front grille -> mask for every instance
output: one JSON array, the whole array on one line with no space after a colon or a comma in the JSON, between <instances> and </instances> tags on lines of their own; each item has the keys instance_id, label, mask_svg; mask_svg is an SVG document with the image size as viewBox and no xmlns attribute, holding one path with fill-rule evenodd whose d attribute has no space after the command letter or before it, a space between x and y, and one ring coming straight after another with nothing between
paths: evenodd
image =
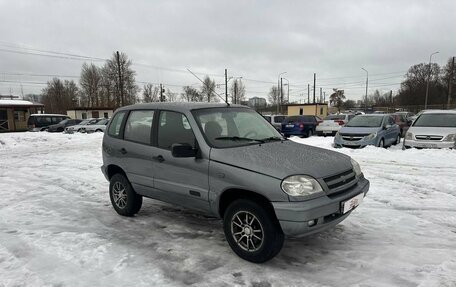
<instances>
[{"instance_id":1,"label":"front grille","mask_svg":"<svg viewBox=\"0 0 456 287\"><path fill-rule=\"evenodd\" d=\"M362 139L363 138L369 134L341 134L342 138L347 141L358 141Z\"/></svg>"},{"instance_id":2,"label":"front grille","mask_svg":"<svg viewBox=\"0 0 456 287\"><path fill-rule=\"evenodd\" d=\"M351 169L341 173L331 176L324 178L323 179L327 186L329 190L327 193L328 195L333 194L338 194L342 193L346 191L352 186L357 183L356 182L356 175L352 169Z\"/></svg>"},{"instance_id":3,"label":"front grille","mask_svg":"<svg viewBox=\"0 0 456 287\"><path fill-rule=\"evenodd\" d=\"M439 141L443 139L443 136L429 135L417 135L414 137L418 140L428 140Z\"/></svg>"}]
</instances>

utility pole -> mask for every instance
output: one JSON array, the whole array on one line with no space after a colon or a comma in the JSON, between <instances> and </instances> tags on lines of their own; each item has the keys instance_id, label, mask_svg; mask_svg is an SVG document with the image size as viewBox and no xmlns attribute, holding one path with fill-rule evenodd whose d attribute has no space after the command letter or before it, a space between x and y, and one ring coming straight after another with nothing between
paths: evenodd
<instances>
[{"instance_id":1,"label":"utility pole","mask_svg":"<svg viewBox=\"0 0 456 287\"><path fill-rule=\"evenodd\" d=\"M124 106L124 100L123 85L121 69L120 62L120 55L118 50L116 53L116 55L118 68L119 80L119 84L121 100L121 106Z\"/></svg>"},{"instance_id":2,"label":"utility pole","mask_svg":"<svg viewBox=\"0 0 456 287\"><path fill-rule=\"evenodd\" d=\"M234 104L237 104L237 79L235 79L234 82Z\"/></svg>"},{"instance_id":3,"label":"utility pole","mask_svg":"<svg viewBox=\"0 0 456 287\"><path fill-rule=\"evenodd\" d=\"M310 84L308 84L308 100L307 102L309 105L310 101Z\"/></svg>"},{"instance_id":4,"label":"utility pole","mask_svg":"<svg viewBox=\"0 0 456 287\"><path fill-rule=\"evenodd\" d=\"M315 98L316 81L316 73L314 73L314 77L313 88L313 103L315 104L316 99Z\"/></svg>"},{"instance_id":5,"label":"utility pole","mask_svg":"<svg viewBox=\"0 0 456 287\"><path fill-rule=\"evenodd\" d=\"M326 101L325 99L326 97L326 92L323 92L324 98L323 99L323 103L327 102Z\"/></svg>"},{"instance_id":6,"label":"utility pole","mask_svg":"<svg viewBox=\"0 0 456 287\"><path fill-rule=\"evenodd\" d=\"M447 109L450 109L451 102L452 90L454 76L455 62L455 57L453 57L452 60L451 70L450 72L448 92Z\"/></svg>"},{"instance_id":7,"label":"utility pole","mask_svg":"<svg viewBox=\"0 0 456 287\"><path fill-rule=\"evenodd\" d=\"M162 84L160 84L160 102L163 102L163 91Z\"/></svg>"},{"instance_id":8,"label":"utility pole","mask_svg":"<svg viewBox=\"0 0 456 287\"><path fill-rule=\"evenodd\" d=\"M429 68L427 81L426 90L425 101L425 105L424 109L427 109L428 96L429 92L429 83L431 75L431 60L433 55L438 53L440 52L435 52L431 54L429 58Z\"/></svg>"},{"instance_id":9,"label":"utility pole","mask_svg":"<svg viewBox=\"0 0 456 287\"><path fill-rule=\"evenodd\" d=\"M366 69L362 68L360 68L366 72L366 84L365 99L365 112L367 112L368 100L367 94L368 92L368 71Z\"/></svg>"},{"instance_id":10,"label":"utility pole","mask_svg":"<svg viewBox=\"0 0 456 287\"><path fill-rule=\"evenodd\" d=\"M227 74L227 69L225 69L225 95L226 103L228 103L228 85L227 87L228 83Z\"/></svg>"},{"instance_id":11,"label":"utility pole","mask_svg":"<svg viewBox=\"0 0 456 287\"><path fill-rule=\"evenodd\" d=\"M283 79L281 76L280 81L280 92L281 96L280 101L281 110L282 110L284 109L282 108L283 102ZM280 111L282 112L284 111Z\"/></svg>"},{"instance_id":12,"label":"utility pole","mask_svg":"<svg viewBox=\"0 0 456 287\"><path fill-rule=\"evenodd\" d=\"M322 89L320 86L320 97L319 101L321 104L322 100Z\"/></svg>"}]
</instances>

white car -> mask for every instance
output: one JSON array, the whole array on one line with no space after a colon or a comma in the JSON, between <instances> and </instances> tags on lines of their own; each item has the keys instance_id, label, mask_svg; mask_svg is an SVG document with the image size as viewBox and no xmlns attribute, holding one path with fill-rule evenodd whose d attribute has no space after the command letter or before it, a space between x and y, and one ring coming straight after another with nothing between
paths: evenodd
<instances>
[{"instance_id":1,"label":"white car","mask_svg":"<svg viewBox=\"0 0 456 287\"><path fill-rule=\"evenodd\" d=\"M108 123L109 123L109 119L104 119L99 121L95 124L88 125L86 126L81 128L81 132L91 133L94 132L104 132Z\"/></svg>"},{"instance_id":2,"label":"white car","mask_svg":"<svg viewBox=\"0 0 456 287\"><path fill-rule=\"evenodd\" d=\"M405 136L403 143L403 149L415 147L416 148L456 148L456 111L452 110L428 110L430 111L425 111L420 114L409 128Z\"/></svg>"},{"instance_id":3,"label":"white car","mask_svg":"<svg viewBox=\"0 0 456 287\"><path fill-rule=\"evenodd\" d=\"M64 132L67 133L81 132L83 127L84 128L88 126L88 125L92 125L95 124L101 120L102 119L96 118L92 118L84 120L82 122L77 125L71 126L65 128Z\"/></svg>"},{"instance_id":4,"label":"white car","mask_svg":"<svg viewBox=\"0 0 456 287\"><path fill-rule=\"evenodd\" d=\"M282 121L288 116L282 115L263 115L264 118L273 125L276 129L276 130L281 131L282 125L281 126Z\"/></svg>"},{"instance_id":5,"label":"white car","mask_svg":"<svg viewBox=\"0 0 456 287\"><path fill-rule=\"evenodd\" d=\"M316 130L317 135L321 136L321 135L325 136L330 135L334 136L341 128L343 126L356 116L355 114L341 114L337 115L330 115L325 118L322 122L317 125Z\"/></svg>"}]
</instances>

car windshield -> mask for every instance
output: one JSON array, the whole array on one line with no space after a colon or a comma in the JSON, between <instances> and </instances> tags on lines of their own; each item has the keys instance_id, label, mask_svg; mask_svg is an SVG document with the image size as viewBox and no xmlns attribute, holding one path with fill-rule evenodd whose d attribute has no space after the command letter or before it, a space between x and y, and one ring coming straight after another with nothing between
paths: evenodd
<instances>
[{"instance_id":1,"label":"car windshield","mask_svg":"<svg viewBox=\"0 0 456 287\"><path fill-rule=\"evenodd\" d=\"M345 126L350 127L380 127L382 123L383 117L381 116L358 116L354 118Z\"/></svg>"},{"instance_id":2,"label":"car windshield","mask_svg":"<svg viewBox=\"0 0 456 287\"><path fill-rule=\"evenodd\" d=\"M218 148L224 148L242 146L252 144L264 143L274 141L283 140L282 135L260 115L256 112L250 109L244 108L227 108L218 108L202 109L193 111L194 116L209 145Z\"/></svg>"},{"instance_id":3,"label":"car windshield","mask_svg":"<svg viewBox=\"0 0 456 287\"><path fill-rule=\"evenodd\" d=\"M324 120L345 120L345 115L329 115L331 116L327 116Z\"/></svg>"},{"instance_id":4,"label":"car windshield","mask_svg":"<svg viewBox=\"0 0 456 287\"><path fill-rule=\"evenodd\" d=\"M99 125L106 125L109 120L107 119L102 119L104 120L101 120L95 124Z\"/></svg>"},{"instance_id":5,"label":"car windshield","mask_svg":"<svg viewBox=\"0 0 456 287\"><path fill-rule=\"evenodd\" d=\"M419 117L416 120L413 125L415 127L456 127L456 114L433 113L431 114L423 114Z\"/></svg>"}]
</instances>

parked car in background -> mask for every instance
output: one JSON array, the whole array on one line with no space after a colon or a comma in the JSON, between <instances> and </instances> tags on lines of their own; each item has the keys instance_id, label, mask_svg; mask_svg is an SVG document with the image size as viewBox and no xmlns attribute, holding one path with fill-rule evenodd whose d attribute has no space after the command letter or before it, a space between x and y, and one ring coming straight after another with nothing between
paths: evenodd
<instances>
[{"instance_id":1,"label":"parked car in background","mask_svg":"<svg viewBox=\"0 0 456 287\"><path fill-rule=\"evenodd\" d=\"M68 133L81 132L82 130L82 128L84 128L89 125L95 124L101 120L104 120L100 118L89 118L91 119L86 119L81 122L77 125L71 126L65 128L65 132Z\"/></svg>"},{"instance_id":2,"label":"parked car in background","mask_svg":"<svg viewBox=\"0 0 456 287\"><path fill-rule=\"evenodd\" d=\"M407 132L404 139L403 146L404 149L413 147L418 148L456 148L456 110L431 110L429 111L425 111L419 115Z\"/></svg>"},{"instance_id":3,"label":"parked car in background","mask_svg":"<svg viewBox=\"0 0 456 287\"><path fill-rule=\"evenodd\" d=\"M369 188L369 181L365 179L358 163L345 154L305 145L287 140L255 111L246 106L202 103L151 103L118 108L104 134L102 146L103 165L101 169L109 183L109 194L114 211L123 216L133 216L140 211L144 196L193 209L222 219L226 241L237 255L246 260L257 263L262 263L276 256L282 248L285 236L303 236L330 228L341 222L361 203ZM135 224L133 219L128 224Z\"/></svg>"},{"instance_id":4,"label":"parked car in background","mask_svg":"<svg viewBox=\"0 0 456 287\"><path fill-rule=\"evenodd\" d=\"M323 119L323 121L317 125L316 130L316 134L320 136L323 135L323 136L332 135L334 136L341 128L343 126L356 116L355 114L340 114L336 115L330 115Z\"/></svg>"},{"instance_id":5,"label":"parked car in background","mask_svg":"<svg viewBox=\"0 0 456 287\"><path fill-rule=\"evenodd\" d=\"M63 132L66 127L73 126L78 124L83 120L77 119L65 119L57 124L51 125L46 128L46 131L51 132Z\"/></svg>"},{"instance_id":6,"label":"parked car in background","mask_svg":"<svg viewBox=\"0 0 456 287\"><path fill-rule=\"evenodd\" d=\"M339 130L334 139L334 147L348 147L355 148L364 147L368 145L372 145L380 147L385 147L398 144L401 140L400 129L393 119L390 115L376 114L372 114L368 115L361 115L357 116Z\"/></svg>"},{"instance_id":7,"label":"parked car in background","mask_svg":"<svg viewBox=\"0 0 456 287\"><path fill-rule=\"evenodd\" d=\"M386 112L384 111L374 111L373 114L386 114Z\"/></svg>"},{"instance_id":8,"label":"parked car in background","mask_svg":"<svg viewBox=\"0 0 456 287\"><path fill-rule=\"evenodd\" d=\"M321 119L315 116L311 115L300 115L296 116L292 116L286 117L282 123L282 127L281 131L284 136L288 137L293 135L298 136L310 137L315 134L316 128Z\"/></svg>"},{"instance_id":9,"label":"parked car in background","mask_svg":"<svg viewBox=\"0 0 456 287\"><path fill-rule=\"evenodd\" d=\"M401 115L408 121L414 121L411 118L415 116L415 114L411 112L405 111L397 111L399 112L395 112L394 114Z\"/></svg>"},{"instance_id":10,"label":"parked car in background","mask_svg":"<svg viewBox=\"0 0 456 287\"><path fill-rule=\"evenodd\" d=\"M269 122L279 131L281 131L282 125L281 125L283 121L286 117L285 115L263 115L264 118Z\"/></svg>"},{"instance_id":11,"label":"parked car in background","mask_svg":"<svg viewBox=\"0 0 456 287\"><path fill-rule=\"evenodd\" d=\"M400 128L401 132L401 136L404 137L406 133L410 126L411 122L410 120L407 120L404 114L395 113L391 115L395 121L395 122Z\"/></svg>"},{"instance_id":12,"label":"parked car in background","mask_svg":"<svg viewBox=\"0 0 456 287\"><path fill-rule=\"evenodd\" d=\"M44 131L48 126L52 125L57 124L66 119L70 119L70 117L66 115L60 114L31 114L29 117L27 122L28 130L36 132L37 131Z\"/></svg>"},{"instance_id":13,"label":"parked car in background","mask_svg":"<svg viewBox=\"0 0 456 287\"><path fill-rule=\"evenodd\" d=\"M81 128L81 132L91 133L94 132L104 132L107 124L109 123L109 119L103 119L93 124L87 125Z\"/></svg>"}]
</instances>

